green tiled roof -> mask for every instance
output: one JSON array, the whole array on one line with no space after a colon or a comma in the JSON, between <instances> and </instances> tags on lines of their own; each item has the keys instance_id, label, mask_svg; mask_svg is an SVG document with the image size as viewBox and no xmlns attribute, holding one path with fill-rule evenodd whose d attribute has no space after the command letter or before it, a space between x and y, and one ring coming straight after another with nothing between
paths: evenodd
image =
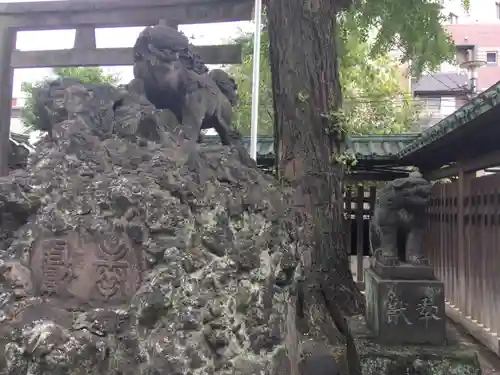
<instances>
[{"instance_id":1,"label":"green tiled roof","mask_svg":"<svg viewBox=\"0 0 500 375\"><path fill-rule=\"evenodd\" d=\"M474 98L459 109L435 125L426 130L412 142L399 152L398 156L402 158L426 146L447 134L467 124L485 112L500 104L500 81L488 89Z\"/></svg>"},{"instance_id":2,"label":"green tiled roof","mask_svg":"<svg viewBox=\"0 0 500 375\"><path fill-rule=\"evenodd\" d=\"M392 160L398 158L398 153L416 139L418 138L418 134L414 133L410 133L408 134L376 135L355 136L348 138L347 143L348 150L354 153L357 160Z\"/></svg>"},{"instance_id":3,"label":"green tiled roof","mask_svg":"<svg viewBox=\"0 0 500 375\"><path fill-rule=\"evenodd\" d=\"M350 137L347 141L348 150L355 154L357 160L381 160L379 161L393 160L398 158L398 153L405 147L417 138L419 134L397 134L395 135L370 135ZM274 141L272 137L258 137L257 144L257 154L258 158L274 158ZM205 135L203 138L203 143L208 144L217 144L221 142L217 135ZM248 151L250 148L250 137L243 137L243 141Z\"/></svg>"},{"instance_id":4,"label":"green tiled roof","mask_svg":"<svg viewBox=\"0 0 500 375\"><path fill-rule=\"evenodd\" d=\"M272 159L275 157L274 150L274 141L273 137L266 137L268 136L260 137L259 135L257 142L257 158L268 158ZM204 135L202 143L211 145L214 144L220 144L220 139L218 135ZM244 136L243 141L245 148L249 151L250 149L250 136Z\"/></svg>"},{"instance_id":5,"label":"green tiled roof","mask_svg":"<svg viewBox=\"0 0 500 375\"><path fill-rule=\"evenodd\" d=\"M435 125L420 134L416 133L383 135L367 135L350 137L346 142L348 150L355 154L357 160L386 162L400 160L412 153L428 145L447 134L469 123L481 115L495 107L500 105L500 81L474 98L465 105ZM257 144L257 154L258 158L270 159L274 158L274 142L272 137L259 137ZM204 136L204 143L212 144L220 142L218 136ZM250 149L250 137L244 137L244 142L247 149Z\"/></svg>"}]
</instances>

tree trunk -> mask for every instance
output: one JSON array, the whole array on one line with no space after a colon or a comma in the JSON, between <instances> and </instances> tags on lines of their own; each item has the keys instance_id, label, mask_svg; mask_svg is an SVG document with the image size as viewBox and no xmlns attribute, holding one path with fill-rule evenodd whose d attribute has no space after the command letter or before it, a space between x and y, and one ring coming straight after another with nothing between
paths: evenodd
<instances>
[{"instance_id":1,"label":"tree trunk","mask_svg":"<svg viewBox=\"0 0 500 375\"><path fill-rule=\"evenodd\" d=\"M354 283L345 246L342 185L343 171L342 165L336 162L336 157L344 151L343 132L335 114L341 106L342 96L338 70L336 16L335 0L272 0L267 3L268 30L270 41L270 56L275 112L275 128L278 138L279 175L295 188L297 195L295 201L303 221L298 227L305 225L306 237L311 247L310 261L306 261L306 277L308 286L314 288L328 299L327 306L337 305L344 314L351 315L364 312L364 299Z\"/></svg>"}]
</instances>

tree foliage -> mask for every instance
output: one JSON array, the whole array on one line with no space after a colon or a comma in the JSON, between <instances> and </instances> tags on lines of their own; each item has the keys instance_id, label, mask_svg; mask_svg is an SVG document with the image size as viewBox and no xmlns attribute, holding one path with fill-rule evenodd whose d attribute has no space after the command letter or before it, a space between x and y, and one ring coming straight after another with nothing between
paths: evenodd
<instances>
[{"instance_id":1,"label":"tree foliage","mask_svg":"<svg viewBox=\"0 0 500 375\"><path fill-rule=\"evenodd\" d=\"M444 4L452 0L386 0L374 1L362 0L354 3L350 9L338 17L340 42L339 51L342 85L344 96L343 115L350 131L354 134L404 132L408 130L410 125L416 117L418 108L412 103L411 96L400 83L400 74L397 63L406 63L416 77L425 71L434 71L444 62L449 62L454 59L455 51L451 38L442 25L444 18L441 11ZM249 134L251 121L251 104L253 37L249 34L237 38L236 42L243 44L243 64L229 67L230 72L238 81L241 103L235 121L236 126L245 134ZM261 38L260 96L259 105L259 134L272 135L273 123L273 114L271 84L268 53L269 49L269 40L266 26L264 28ZM462 6L468 12L470 5L470 0L461 0ZM389 56L394 53L394 59Z\"/></svg>"},{"instance_id":2,"label":"tree foliage","mask_svg":"<svg viewBox=\"0 0 500 375\"><path fill-rule=\"evenodd\" d=\"M35 108L35 98L36 92L50 81L56 78L62 78L71 77L80 79L84 83L99 83L116 84L120 78L116 75L105 73L100 67L66 67L64 68L57 68L53 69L54 77L48 77L38 82L22 82L21 90L25 99L25 103L21 111L21 118L24 125L28 128L36 130L39 123L37 114Z\"/></svg>"},{"instance_id":3,"label":"tree foliage","mask_svg":"<svg viewBox=\"0 0 500 375\"><path fill-rule=\"evenodd\" d=\"M346 129L349 135L402 133L410 131L418 113L418 107L414 101L409 90L408 80L399 63L387 53L383 53L373 56L370 42L363 41L359 33L344 22L340 30L343 52L339 57L340 61L340 74L344 99L342 113Z\"/></svg>"},{"instance_id":4,"label":"tree foliage","mask_svg":"<svg viewBox=\"0 0 500 375\"><path fill-rule=\"evenodd\" d=\"M240 103L235 114L234 124L242 133L246 135L250 134L251 120L252 86L253 56L253 35L247 34L235 39L234 42L242 44L243 60L242 65L233 65L229 67L229 74L233 76L238 85L238 91L240 98ZM259 100L259 134L268 135L272 135L273 131L273 110L271 80L271 73L269 63L269 44L268 33L264 30L261 36L260 77Z\"/></svg>"},{"instance_id":5,"label":"tree foliage","mask_svg":"<svg viewBox=\"0 0 500 375\"><path fill-rule=\"evenodd\" d=\"M359 134L376 133L380 134L397 133L408 131L417 113L417 109L413 104L410 94L402 83L404 79L396 61L386 54L380 54L372 58L370 44L362 40L359 34L345 28L342 31L343 47L345 51L340 61L342 86L345 97L343 112L348 129L351 134ZM244 35L235 41L243 44L243 64L229 67L229 72L237 80L240 97L240 104L235 117L235 126L245 134L250 134L251 116L252 81L253 57L253 35ZM268 53L269 43L267 31L265 29L261 37L261 52L259 110L259 134L266 135L273 135L273 108L271 86L271 76Z\"/></svg>"},{"instance_id":6,"label":"tree foliage","mask_svg":"<svg viewBox=\"0 0 500 375\"><path fill-rule=\"evenodd\" d=\"M418 75L424 71L432 71L439 67L442 62L454 60L455 49L449 34L443 27L444 17L441 12L443 6L447 0L387 0L375 1L363 0L355 3L351 11L344 16L350 27L356 30L364 40L374 40L372 54L384 54L395 49L401 52L401 62L410 62L414 74ZM469 0L462 0L463 7L468 10Z\"/></svg>"}]
</instances>

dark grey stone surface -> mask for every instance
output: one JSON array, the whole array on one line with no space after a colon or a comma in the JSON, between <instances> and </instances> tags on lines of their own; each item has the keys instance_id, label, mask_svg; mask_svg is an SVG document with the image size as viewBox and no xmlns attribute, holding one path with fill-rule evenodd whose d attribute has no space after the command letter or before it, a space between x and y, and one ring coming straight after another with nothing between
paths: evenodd
<instances>
[{"instance_id":1,"label":"dark grey stone surface","mask_svg":"<svg viewBox=\"0 0 500 375\"><path fill-rule=\"evenodd\" d=\"M295 208L291 203L294 193L257 169L242 163L244 156L236 148L222 145L207 148L178 134L174 114L154 107L140 92L103 85L85 85L76 81L60 80L51 84L49 92L39 96L40 113L46 113L46 128L52 133L40 141L26 168L14 171L0 181L0 349L4 359L0 361L0 374L73 375L145 375L166 374L247 375L285 375L290 373L290 361L286 355L292 324L287 321L291 291L295 290L297 254L306 254L311 248L295 234Z\"/></svg>"},{"instance_id":2,"label":"dark grey stone surface","mask_svg":"<svg viewBox=\"0 0 500 375\"><path fill-rule=\"evenodd\" d=\"M372 268L368 268L365 272L366 315L367 325L382 342L400 344L429 344L440 345L444 344L446 339L445 330L446 319L444 301L444 284L437 280L403 280L385 279L378 275Z\"/></svg>"}]
</instances>

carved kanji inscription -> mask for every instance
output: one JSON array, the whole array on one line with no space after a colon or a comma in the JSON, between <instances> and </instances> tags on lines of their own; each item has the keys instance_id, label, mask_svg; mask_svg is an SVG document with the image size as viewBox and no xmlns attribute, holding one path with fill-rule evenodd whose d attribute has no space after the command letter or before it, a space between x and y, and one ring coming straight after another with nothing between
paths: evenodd
<instances>
[{"instance_id":1,"label":"carved kanji inscription","mask_svg":"<svg viewBox=\"0 0 500 375\"><path fill-rule=\"evenodd\" d=\"M100 258L95 264L97 272L98 278L96 282L96 288L99 294L106 301L118 295L124 293L129 272L130 265L127 259L128 252L131 250L122 242L114 238L110 240L106 239L99 244Z\"/></svg>"},{"instance_id":2,"label":"carved kanji inscription","mask_svg":"<svg viewBox=\"0 0 500 375\"><path fill-rule=\"evenodd\" d=\"M63 239L54 239L51 241L43 241L42 258L42 270L43 278L40 286L41 292L48 295L57 294L63 277L64 277L67 267L67 260L68 252L67 241Z\"/></svg>"},{"instance_id":3,"label":"carved kanji inscription","mask_svg":"<svg viewBox=\"0 0 500 375\"><path fill-rule=\"evenodd\" d=\"M33 251L30 262L36 294L75 300L93 305L123 303L133 296L140 284L141 266L142 262L139 250L132 247L125 237L109 235L93 242L83 241L78 235L69 235L65 237L53 238L40 238Z\"/></svg>"}]
</instances>

